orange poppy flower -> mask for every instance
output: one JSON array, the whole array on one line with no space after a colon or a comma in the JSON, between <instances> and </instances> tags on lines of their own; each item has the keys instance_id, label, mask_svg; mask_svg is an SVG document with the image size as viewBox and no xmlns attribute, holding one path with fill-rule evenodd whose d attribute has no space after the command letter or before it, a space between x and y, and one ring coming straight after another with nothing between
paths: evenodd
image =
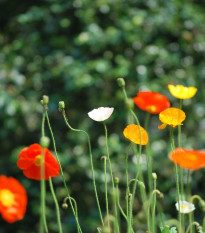
<instances>
[{"instance_id":1,"label":"orange poppy flower","mask_svg":"<svg viewBox=\"0 0 205 233\"><path fill-rule=\"evenodd\" d=\"M172 126L170 127L175 127L179 125L184 125L181 123L185 120L186 116L184 112L185 111L179 110L181 109L171 107L163 111L159 114L159 118L160 120L163 124L157 127L160 129L163 129L168 125Z\"/></svg>"},{"instance_id":2,"label":"orange poppy flower","mask_svg":"<svg viewBox=\"0 0 205 233\"><path fill-rule=\"evenodd\" d=\"M0 215L1 213L3 219L10 223L23 219L24 216L26 211L27 201L27 196L25 188L21 185L19 181L14 178L1 175L0 178Z\"/></svg>"},{"instance_id":3,"label":"orange poppy flower","mask_svg":"<svg viewBox=\"0 0 205 233\"><path fill-rule=\"evenodd\" d=\"M170 103L167 97L157 92L147 91L143 92L138 92L136 97L133 98L134 103L138 106L141 110L149 112L153 114L158 114L165 109L169 107L170 107Z\"/></svg>"},{"instance_id":4,"label":"orange poppy flower","mask_svg":"<svg viewBox=\"0 0 205 233\"><path fill-rule=\"evenodd\" d=\"M44 160L45 168L45 180L49 180L49 177L53 177L58 176L60 172L60 168L58 163L55 158L47 148L43 148L38 144L33 144L29 147L27 147L22 150L18 156L17 166L21 169L23 170L24 175L28 178L37 180L41 180L41 163L42 159L41 158L43 150L44 150L44 154L45 156Z\"/></svg>"},{"instance_id":5,"label":"orange poppy flower","mask_svg":"<svg viewBox=\"0 0 205 233\"><path fill-rule=\"evenodd\" d=\"M181 148L176 148L169 156L170 160L176 163L177 164L181 167L187 169L191 169L195 170L203 168L205 168L205 152L203 151L193 150Z\"/></svg>"},{"instance_id":6,"label":"orange poppy flower","mask_svg":"<svg viewBox=\"0 0 205 233\"><path fill-rule=\"evenodd\" d=\"M140 126L140 131L138 126L139 125L134 124L130 124L132 125L129 125L125 128L123 132L124 136L130 140L131 141L137 144L146 145L148 142L148 135L146 131L143 127ZM141 131L141 139L140 137L140 133Z\"/></svg>"}]
</instances>

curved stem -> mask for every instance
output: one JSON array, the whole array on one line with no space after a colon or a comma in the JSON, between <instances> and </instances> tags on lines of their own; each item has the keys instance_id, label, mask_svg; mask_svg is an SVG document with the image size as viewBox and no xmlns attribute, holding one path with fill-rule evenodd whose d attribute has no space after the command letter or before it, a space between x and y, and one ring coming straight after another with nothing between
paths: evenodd
<instances>
[{"instance_id":1,"label":"curved stem","mask_svg":"<svg viewBox=\"0 0 205 233\"><path fill-rule=\"evenodd\" d=\"M51 191L55 204L56 208L57 218L59 229L59 233L63 233L61 223L60 215L60 211L58 203L54 190L51 177L49 179L49 183Z\"/></svg>"},{"instance_id":2,"label":"curved stem","mask_svg":"<svg viewBox=\"0 0 205 233\"><path fill-rule=\"evenodd\" d=\"M95 180L95 176L93 163L91 147L90 138L87 132L83 130L79 129L75 129L72 127L70 125L67 119L65 114L65 110L62 110L63 117L66 124L70 129L76 132L80 132L84 133L87 137L89 149L90 156L90 160L92 173L93 183L95 194L96 199L98 208L101 221L102 226L104 227L104 225L101 209L99 202L97 190Z\"/></svg>"},{"instance_id":3,"label":"curved stem","mask_svg":"<svg viewBox=\"0 0 205 233\"><path fill-rule=\"evenodd\" d=\"M138 161L137 164L137 169L135 179L137 180L139 173L141 174L140 177L142 180L140 181L143 181L143 177L140 166L139 159L142 151L142 147L141 142L139 146L139 151L137 161ZM130 107L129 109L130 113L131 113L135 120L138 126L140 134L140 143L142 139L141 133L140 126L140 124L138 118L134 112ZM132 194L131 203L131 208L130 213L132 213L133 204L134 202L134 198L136 190L136 187L137 183L135 182ZM125 100L129 99L127 98L127 94L125 88L126 87L122 87L123 92ZM143 198L145 198L146 201L146 192L145 190L141 190L142 199Z\"/></svg>"},{"instance_id":4,"label":"curved stem","mask_svg":"<svg viewBox=\"0 0 205 233\"><path fill-rule=\"evenodd\" d=\"M119 232L118 216L117 215L117 207L115 191L114 180L112 171L112 167L109 153L108 142L108 137L107 128L105 123L103 120L104 130L105 130L106 146L107 154L109 166L111 178L113 191L114 199L114 212L117 224L115 224L115 232Z\"/></svg>"},{"instance_id":5,"label":"curved stem","mask_svg":"<svg viewBox=\"0 0 205 233\"><path fill-rule=\"evenodd\" d=\"M75 199L70 196L69 197L65 197L64 199L64 203L66 203L67 200L70 199L69 202L73 201L74 203L76 216L77 215L78 217L78 213L77 204L75 200Z\"/></svg>"},{"instance_id":6,"label":"curved stem","mask_svg":"<svg viewBox=\"0 0 205 233\"><path fill-rule=\"evenodd\" d=\"M120 204L120 199L118 194L118 198L117 201L119 209L124 218L127 220L127 217L125 213ZM119 193L119 189L118 182L116 185L117 193Z\"/></svg>"},{"instance_id":7,"label":"curved stem","mask_svg":"<svg viewBox=\"0 0 205 233\"><path fill-rule=\"evenodd\" d=\"M61 175L63 180L64 186L66 190L67 195L69 198L70 205L76 221L78 232L81 232L82 233L82 231L79 223L78 216L73 207L73 205L70 199L70 194L68 189L66 183L64 175L61 164L57 151L54 135L50 124L49 117L47 111L45 111L47 121L48 125L52 140L55 154L60 168Z\"/></svg>"},{"instance_id":8,"label":"curved stem","mask_svg":"<svg viewBox=\"0 0 205 233\"><path fill-rule=\"evenodd\" d=\"M41 156L41 164L40 168L41 182L40 189L41 187L41 215L40 228L40 232L44 232L43 229L45 228L46 233L48 233L48 228L46 218L46 211L45 202L46 196L45 179L45 168L44 164L45 156L45 152L43 148ZM41 132L43 138L45 135L45 109L43 113ZM42 221L43 219L43 223ZM44 224L44 228L43 226Z\"/></svg>"},{"instance_id":9,"label":"curved stem","mask_svg":"<svg viewBox=\"0 0 205 233\"><path fill-rule=\"evenodd\" d=\"M188 233L190 229L190 227L191 229L194 224L197 228L201 227L199 223L195 221L190 224L189 225L186 231L186 233Z\"/></svg>"}]
</instances>

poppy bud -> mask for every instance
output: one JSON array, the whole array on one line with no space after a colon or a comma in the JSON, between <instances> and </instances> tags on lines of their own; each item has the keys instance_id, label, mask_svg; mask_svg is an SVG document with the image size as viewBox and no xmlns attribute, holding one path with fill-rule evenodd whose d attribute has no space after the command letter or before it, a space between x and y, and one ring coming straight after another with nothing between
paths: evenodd
<instances>
[{"instance_id":1,"label":"poppy bud","mask_svg":"<svg viewBox=\"0 0 205 233\"><path fill-rule=\"evenodd\" d=\"M119 177L115 177L115 183L118 184L119 182Z\"/></svg>"},{"instance_id":2,"label":"poppy bud","mask_svg":"<svg viewBox=\"0 0 205 233\"><path fill-rule=\"evenodd\" d=\"M64 101L59 101L59 109L61 110L65 109L65 105Z\"/></svg>"},{"instance_id":3,"label":"poppy bud","mask_svg":"<svg viewBox=\"0 0 205 233\"><path fill-rule=\"evenodd\" d=\"M43 101L43 105L45 105L43 106L48 105L49 101L49 97L47 95L43 95L43 100L42 98Z\"/></svg>"},{"instance_id":4,"label":"poppy bud","mask_svg":"<svg viewBox=\"0 0 205 233\"><path fill-rule=\"evenodd\" d=\"M125 82L124 78L118 78L117 81L119 87L125 87Z\"/></svg>"},{"instance_id":5,"label":"poppy bud","mask_svg":"<svg viewBox=\"0 0 205 233\"><path fill-rule=\"evenodd\" d=\"M145 189L145 184L143 182L139 181L138 180L138 184L141 188Z\"/></svg>"},{"instance_id":6,"label":"poppy bud","mask_svg":"<svg viewBox=\"0 0 205 233\"><path fill-rule=\"evenodd\" d=\"M156 173L152 173L152 176L153 180L157 180L157 174Z\"/></svg>"},{"instance_id":7,"label":"poppy bud","mask_svg":"<svg viewBox=\"0 0 205 233\"><path fill-rule=\"evenodd\" d=\"M41 137L40 141L40 145L44 148L48 148L50 143L50 139L48 137L44 136L42 137Z\"/></svg>"},{"instance_id":8,"label":"poppy bud","mask_svg":"<svg viewBox=\"0 0 205 233\"><path fill-rule=\"evenodd\" d=\"M63 203L62 206L63 209L67 209L68 207L67 203Z\"/></svg>"}]
</instances>

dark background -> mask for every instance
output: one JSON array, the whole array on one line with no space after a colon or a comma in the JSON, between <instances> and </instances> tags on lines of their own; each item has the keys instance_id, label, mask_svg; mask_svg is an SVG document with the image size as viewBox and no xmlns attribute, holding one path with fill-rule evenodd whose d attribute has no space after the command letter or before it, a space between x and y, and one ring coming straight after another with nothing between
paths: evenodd
<instances>
[{"instance_id":1,"label":"dark background","mask_svg":"<svg viewBox=\"0 0 205 233\"><path fill-rule=\"evenodd\" d=\"M0 135L1 149L0 160L1 174L14 177L20 181L27 190L29 202L25 219L10 225L0 218L0 233L31 233L38 232L40 196L40 186L39 182L25 178L16 165L18 153L23 148L39 141L41 134L42 107L39 102L44 94L50 96L49 114L55 137L58 151L71 195L75 198L78 204L80 222L84 232L95 232L96 227L100 224L92 183L87 141L83 134L72 132L66 128L61 114L58 110L58 101L65 100L68 120L73 127L87 130L91 138L97 182L103 212L105 211L103 173L103 163L99 158L106 153L104 132L103 125L88 118L87 113L94 108L102 106L108 106L116 108L108 123L109 143L114 175L120 177L120 187L122 191L122 203L124 203L124 161L129 142L121 134L127 123L127 113L122 93L116 82L117 77L124 77L126 81L126 87L129 97L134 97L137 91L147 89L160 92L169 98L173 106L178 106L178 100L171 96L166 85L170 83L198 87L198 92L193 99L185 100L183 108L187 116L182 129L182 143L185 148L205 149L205 108L204 104L205 94L205 26L204 1L184 1L180 0L166 1L150 0L146 1L134 0L78 0L74 1L62 0L22 1L0 0L0 118L1 126ZM151 118L149 131L153 161L153 169L158 175L158 189L164 193L165 197L161 202L166 220L176 217L177 213L174 206L176 197L173 165L167 157L170 150L168 129L160 131L156 128L160 124L157 114ZM205 199L204 170L192 173L192 191ZM50 232L58 232L52 197L47 186L47 216ZM65 232L76 232L75 222L71 211L61 209L62 221ZM138 196L138 201L134 208L138 232L145 232L145 221L141 212L141 201ZM53 179L56 192L60 205L66 195L61 176ZM130 178L134 176L135 167L132 152L130 158ZM135 111L139 116L141 125L144 125L145 114L136 107ZM202 222L202 214L197 204L196 221ZM47 127L46 134L50 136ZM144 155L142 155L142 165L144 160ZM125 231L122 223L122 233ZM49 149L53 150L52 144Z\"/></svg>"}]
</instances>

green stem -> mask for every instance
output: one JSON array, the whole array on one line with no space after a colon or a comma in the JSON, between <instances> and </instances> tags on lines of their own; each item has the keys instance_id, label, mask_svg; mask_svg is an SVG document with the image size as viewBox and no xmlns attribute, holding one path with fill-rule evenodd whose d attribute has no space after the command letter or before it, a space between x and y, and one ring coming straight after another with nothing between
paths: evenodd
<instances>
[{"instance_id":1,"label":"green stem","mask_svg":"<svg viewBox=\"0 0 205 233\"><path fill-rule=\"evenodd\" d=\"M109 153L108 142L108 137L107 128L105 123L103 120L104 130L105 130L106 146L107 154L109 166L111 178L113 191L114 199L114 210L115 216L117 223L116 225L115 223L115 232L119 232L119 228L117 214L117 205L115 195L116 197L115 193L114 178L113 179L112 167Z\"/></svg>"},{"instance_id":2,"label":"green stem","mask_svg":"<svg viewBox=\"0 0 205 233\"><path fill-rule=\"evenodd\" d=\"M191 228L192 229L193 224L194 225L198 228L200 227L200 224L197 222L192 222L188 227L186 231L186 233L188 233L190 229ZM190 231L190 233L191 232L193 231Z\"/></svg>"},{"instance_id":3,"label":"green stem","mask_svg":"<svg viewBox=\"0 0 205 233\"><path fill-rule=\"evenodd\" d=\"M193 233L193 226L192 226L193 216L192 216L192 213L189 213L189 227L188 227L190 229L190 233ZM188 229L187 229L188 230ZM188 231L187 232L188 232Z\"/></svg>"},{"instance_id":4,"label":"green stem","mask_svg":"<svg viewBox=\"0 0 205 233\"><path fill-rule=\"evenodd\" d=\"M117 201L119 209L124 218L127 220L127 217L123 209L120 204L120 199L119 195L118 196L118 197ZM117 193L119 194L119 189L118 182L116 185Z\"/></svg>"},{"instance_id":5,"label":"green stem","mask_svg":"<svg viewBox=\"0 0 205 233\"><path fill-rule=\"evenodd\" d=\"M142 151L142 147L141 142L139 146L139 151L137 161L138 161L137 164L137 168L135 180L137 180L139 172L140 172L141 174L140 177L143 181L143 178L142 173L140 171L141 169L139 162L139 159ZM133 110L130 107L129 110L131 114L134 118L138 126L140 134L140 143L142 138L141 135L140 124L138 118L135 114ZM133 206L135 193L136 191L136 187L137 181L135 181L135 182L132 194L131 203L131 208L130 212L132 215L132 210ZM127 94L125 88L126 87L122 87L123 92L125 100L129 99L127 98ZM146 200L145 194L146 196L146 191L141 190L142 199L143 197ZM145 193L142 193L143 192Z\"/></svg>"},{"instance_id":6,"label":"green stem","mask_svg":"<svg viewBox=\"0 0 205 233\"><path fill-rule=\"evenodd\" d=\"M182 223L181 219L180 204L180 193L179 186L178 171L178 167L176 163L174 163L175 165L175 171L176 181L177 197L178 206L179 212L178 211L179 222L180 226L179 224L179 232L181 233L182 231ZM173 133L173 129L170 125L170 134L171 146L173 152L175 150L175 146Z\"/></svg>"},{"instance_id":7,"label":"green stem","mask_svg":"<svg viewBox=\"0 0 205 233\"><path fill-rule=\"evenodd\" d=\"M77 216L78 214L77 204L74 198L70 197L65 197L64 200L63 204L64 202L65 204L67 200L69 199L71 199L69 200L74 202L75 212Z\"/></svg>"},{"instance_id":8,"label":"green stem","mask_svg":"<svg viewBox=\"0 0 205 233\"><path fill-rule=\"evenodd\" d=\"M184 198L184 189L183 174L183 168L180 167L179 169L180 173L180 180L181 196L181 200L185 199ZM178 147L180 148L182 147L181 142L181 125L178 125ZM183 101L184 100L180 99L179 104L179 108L181 111L182 107ZM182 216L182 225L184 225L184 220Z\"/></svg>"},{"instance_id":9,"label":"green stem","mask_svg":"<svg viewBox=\"0 0 205 233\"><path fill-rule=\"evenodd\" d=\"M46 197L45 180L45 168L44 164L45 157L45 153L44 149L42 150L41 159L40 173L41 175L41 186L40 184L41 192L41 215L40 228L40 232L44 232L43 228L44 229L45 228L46 233L48 233L48 228L46 218L46 212L45 201ZM45 135L45 111L44 109L42 121L42 126L41 130L42 136L43 138ZM44 228L43 226L44 224Z\"/></svg>"},{"instance_id":10,"label":"green stem","mask_svg":"<svg viewBox=\"0 0 205 233\"><path fill-rule=\"evenodd\" d=\"M155 211L156 201L156 193L154 193L153 196L153 202L152 204L152 200L150 204L152 207L152 232L155 233L156 231L155 215ZM154 190L156 190L156 179L154 179Z\"/></svg>"},{"instance_id":11,"label":"green stem","mask_svg":"<svg viewBox=\"0 0 205 233\"><path fill-rule=\"evenodd\" d=\"M66 183L63 171L59 157L57 151L54 135L50 124L49 117L47 111L45 111L47 121L48 125L52 140L55 154L60 168L61 175L63 180L64 186L66 190L67 196L68 196L70 205L76 221L78 232L82 233L82 231L79 223L78 216L74 209L73 205L70 199L70 194L68 189Z\"/></svg>"},{"instance_id":12,"label":"green stem","mask_svg":"<svg viewBox=\"0 0 205 233\"><path fill-rule=\"evenodd\" d=\"M146 152L147 166L148 178L149 192L150 194L153 190L152 183L152 160L151 156L150 143L150 136L147 144L146 147ZM145 120L145 129L148 134L148 126L151 114L148 112L147 112Z\"/></svg>"},{"instance_id":13,"label":"green stem","mask_svg":"<svg viewBox=\"0 0 205 233\"><path fill-rule=\"evenodd\" d=\"M132 182L134 182L134 188L135 187L137 187L137 185L135 185L136 184L138 184L140 188L140 190L143 189L145 189L144 183L140 181L135 179L131 179L128 183L128 185L126 191L126 195L128 198L128 211L129 209L127 217L128 227L128 233L131 229L132 232L134 232L132 228L132 218L133 220L132 212L132 208L133 204L131 203L133 203L132 199L133 197L131 193L128 193L128 190L130 190L129 186L130 186Z\"/></svg>"},{"instance_id":14,"label":"green stem","mask_svg":"<svg viewBox=\"0 0 205 233\"><path fill-rule=\"evenodd\" d=\"M127 151L126 158L126 186L129 194L130 193L129 184L128 186L129 181L128 166L128 160L129 152L132 146L132 143L130 143L130 144ZM128 215L129 204L128 201L128 196L126 193L126 205L127 217Z\"/></svg>"},{"instance_id":15,"label":"green stem","mask_svg":"<svg viewBox=\"0 0 205 233\"><path fill-rule=\"evenodd\" d=\"M107 177L106 164L107 166L106 162L107 158L108 157L104 156L104 169L105 183L105 193L106 207L107 218L109 233L110 231L110 226L109 211L108 199L107 184Z\"/></svg>"},{"instance_id":16,"label":"green stem","mask_svg":"<svg viewBox=\"0 0 205 233\"><path fill-rule=\"evenodd\" d=\"M98 208L101 221L102 226L104 227L104 225L101 209L99 201L98 196L95 180L95 176L93 163L91 147L90 138L87 132L83 130L79 129L75 129L71 127L66 117L65 112L66 111L62 110L63 117L66 124L70 129L76 132L80 132L84 133L87 137L89 149L90 159L92 173L93 183L95 194L97 204Z\"/></svg>"},{"instance_id":17,"label":"green stem","mask_svg":"<svg viewBox=\"0 0 205 233\"><path fill-rule=\"evenodd\" d=\"M132 198L133 198L131 193L130 192L128 199L129 197L129 209L128 224L128 229L127 233L131 233L130 232L132 228Z\"/></svg>"},{"instance_id":18,"label":"green stem","mask_svg":"<svg viewBox=\"0 0 205 233\"><path fill-rule=\"evenodd\" d=\"M57 220L59 228L59 233L63 233L61 223L60 215L60 211L58 203L54 190L51 177L50 176L49 181L50 189L55 203L57 216Z\"/></svg>"}]
</instances>

